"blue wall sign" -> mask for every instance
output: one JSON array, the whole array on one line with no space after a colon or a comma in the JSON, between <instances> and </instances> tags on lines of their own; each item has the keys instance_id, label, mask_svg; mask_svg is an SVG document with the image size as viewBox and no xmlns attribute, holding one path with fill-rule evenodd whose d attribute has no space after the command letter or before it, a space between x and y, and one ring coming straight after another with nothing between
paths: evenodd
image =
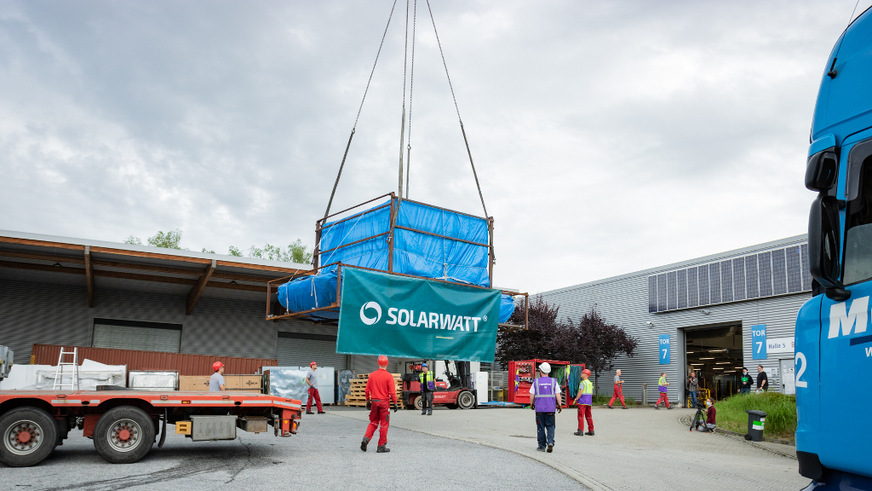
<instances>
[{"instance_id":1,"label":"blue wall sign","mask_svg":"<svg viewBox=\"0 0 872 491\"><path fill-rule=\"evenodd\" d=\"M662 364L670 364L670 334L661 334L659 337L659 362L662 366Z\"/></svg>"},{"instance_id":2,"label":"blue wall sign","mask_svg":"<svg viewBox=\"0 0 872 491\"><path fill-rule=\"evenodd\" d=\"M752 359L757 360L764 360L768 358L767 350L766 325L756 325L751 327Z\"/></svg>"}]
</instances>

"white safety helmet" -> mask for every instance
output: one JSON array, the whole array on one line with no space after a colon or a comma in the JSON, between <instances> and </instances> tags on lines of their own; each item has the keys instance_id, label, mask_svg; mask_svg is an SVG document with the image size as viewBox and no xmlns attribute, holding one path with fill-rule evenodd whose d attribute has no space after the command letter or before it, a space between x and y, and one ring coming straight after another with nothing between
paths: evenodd
<instances>
[{"instance_id":1,"label":"white safety helmet","mask_svg":"<svg viewBox=\"0 0 872 491\"><path fill-rule=\"evenodd\" d=\"M549 363L545 362L543 362L543 363L539 365L539 370L543 373L548 375L551 371L551 367Z\"/></svg>"}]
</instances>

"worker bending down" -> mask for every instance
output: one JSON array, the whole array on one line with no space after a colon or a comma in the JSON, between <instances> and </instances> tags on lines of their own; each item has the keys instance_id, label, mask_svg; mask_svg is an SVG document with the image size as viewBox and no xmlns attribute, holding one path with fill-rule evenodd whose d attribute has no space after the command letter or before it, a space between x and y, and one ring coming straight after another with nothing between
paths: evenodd
<instances>
[{"instance_id":1,"label":"worker bending down","mask_svg":"<svg viewBox=\"0 0 872 491\"><path fill-rule=\"evenodd\" d=\"M379 429L379 437L377 453L385 453L391 451L386 447L389 424L389 399L392 403L394 412L398 411L396 396L396 384L392 375L386 369L389 360L384 354L378 357L379 370L372 372L369 376L365 390L366 407L370 410L370 422L360 446L361 450L365 452L369 443L377 428Z\"/></svg>"},{"instance_id":2,"label":"worker bending down","mask_svg":"<svg viewBox=\"0 0 872 491\"><path fill-rule=\"evenodd\" d=\"M581 436L585 434L590 436L594 436L594 428L592 416L592 408L593 386L589 379L591 372L587 369L583 369L581 376L581 380L578 393L574 401L578 409L578 428L574 435ZM589 430L586 434L584 431L584 422L586 418Z\"/></svg>"}]
</instances>

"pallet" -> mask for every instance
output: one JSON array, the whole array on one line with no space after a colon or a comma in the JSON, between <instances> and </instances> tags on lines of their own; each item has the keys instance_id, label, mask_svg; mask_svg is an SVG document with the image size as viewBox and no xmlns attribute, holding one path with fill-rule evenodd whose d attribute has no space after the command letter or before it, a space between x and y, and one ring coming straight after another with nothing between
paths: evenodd
<instances>
[{"instance_id":1,"label":"pallet","mask_svg":"<svg viewBox=\"0 0 872 491\"><path fill-rule=\"evenodd\" d=\"M351 380L351 385L349 391L345 399L345 405L356 407L365 407L366 403L365 396L365 389L369 374L358 374L356 378ZM402 392L401 375L395 372L393 375L395 382L398 407L405 408L402 398Z\"/></svg>"}]
</instances>

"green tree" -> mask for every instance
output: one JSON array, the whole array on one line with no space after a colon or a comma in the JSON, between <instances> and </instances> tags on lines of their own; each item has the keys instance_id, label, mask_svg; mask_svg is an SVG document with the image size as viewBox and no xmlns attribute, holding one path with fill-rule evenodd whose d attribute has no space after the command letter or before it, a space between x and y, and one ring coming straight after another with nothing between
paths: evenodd
<instances>
[{"instance_id":1,"label":"green tree","mask_svg":"<svg viewBox=\"0 0 872 491\"><path fill-rule=\"evenodd\" d=\"M308 251L306 246L302 244L302 240L298 239L284 250L277 246L266 243L263 248L252 246L249 250L249 256L263 259L287 262L292 262L300 264L306 264L312 262L312 253ZM233 248L237 251L239 249Z\"/></svg>"},{"instance_id":2,"label":"green tree","mask_svg":"<svg viewBox=\"0 0 872 491\"><path fill-rule=\"evenodd\" d=\"M312 262L312 254L299 238L285 249L266 243L262 249L251 245L248 255L250 257L301 264L308 264ZM182 237L182 232L178 229L167 232L159 231L155 235L148 238L147 242L150 246L181 250L180 242ZM242 250L237 247L230 245L228 254L237 257L244 257ZM124 242L125 244L142 245L142 240L138 237L130 235ZM216 251L203 248L201 252L214 254Z\"/></svg>"},{"instance_id":3,"label":"green tree","mask_svg":"<svg viewBox=\"0 0 872 491\"><path fill-rule=\"evenodd\" d=\"M148 238L147 240L147 244L154 247L160 247L181 250L180 242L183 233L177 229L166 232L158 231L155 235ZM130 235L124 242L125 244L142 245L142 242L140 238Z\"/></svg>"},{"instance_id":4,"label":"green tree","mask_svg":"<svg viewBox=\"0 0 872 491\"><path fill-rule=\"evenodd\" d=\"M536 359L560 359L554 357L552 340L559 327L557 316L559 307L551 305L538 297L530 302L527 328L522 330L502 330L498 332L495 359L500 365L502 369L507 369L509 361ZM524 323L524 309L516 309L508 323L519 325Z\"/></svg>"},{"instance_id":5,"label":"green tree","mask_svg":"<svg viewBox=\"0 0 872 491\"><path fill-rule=\"evenodd\" d=\"M633 357L638 343L637 339L629 335L621 328L605 321L594 307L575 323L571 320L558 326L552 339L552 348L556 359L568 361L572 363L584 363L594 376L594 383L598 378L600 373L611 371L614 367L614 361L617 356L622 355Z\"/></svg>"}]
</instances>

